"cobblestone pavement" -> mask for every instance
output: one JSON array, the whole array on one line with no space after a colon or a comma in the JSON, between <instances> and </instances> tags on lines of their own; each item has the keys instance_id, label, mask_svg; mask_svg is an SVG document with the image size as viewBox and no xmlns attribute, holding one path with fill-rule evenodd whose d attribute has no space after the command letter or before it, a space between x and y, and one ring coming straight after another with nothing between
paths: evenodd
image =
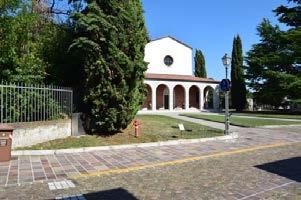
<instances>
[{"instance_id":1,"label":"cobblestone pavement","mask_svg":"<svg viewBox=\"0 0 301 200\"><path fill-rule=\"evenodd\" d=\"M288 199L297 200L301 199L301 143L292 144L280 147L263 149L245 153L239 153L231 155L214 157L170 166L158 167L124 173L114 173L97 177L79 178L71 181L76 184L74 188L55 190L50 190L46 183L36 183L28 185L4 187L0 187L0 199L52 199L56 198L65 199L71 199L71 195L75 199L84 199L127 200L158 199L163 200L168 199L181 200L198 199L219 200L268 199L272 200L279 199Z\"/></svg>"},{"instance_id":2,"label":"cobblestone pavement","mask_svg":"<svg viewBox=\"0 0 301 200\"><path fill-rule=\"evenodd\" d=\"M0 163L0 186L9 186L20 185L28 183L45 181L60 180L67 178L71 176L113 169L117 169L163 162L203 155L218 151L221 152L236 149L246 148L252 146L268 144L296 142L301 141L301 126L291 127L273 128L252 128L254 129L240 128L238 131L239 138L233 141L213 141L202 143L186 144L157 147L151 147L128 149L104 151L98 151L86 153L63 154L44 156L21 156L15 157L9 162L4 162Z\"/></svg>"}]
</instances>

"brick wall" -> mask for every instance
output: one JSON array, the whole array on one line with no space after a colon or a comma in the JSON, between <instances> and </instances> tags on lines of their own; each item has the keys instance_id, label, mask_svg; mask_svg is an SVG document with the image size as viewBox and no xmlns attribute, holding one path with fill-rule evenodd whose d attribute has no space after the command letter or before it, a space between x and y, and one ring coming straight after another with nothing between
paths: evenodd
<instances>
[{"instance_id":1,"label":"brick wall","mask_svg":"<svg viewBox=\"0 0 301 200\"><path fill-rule=\"evenodd\" d=\"M174 92L174 108L183 108L184 110L185 106L185 91L183 87L179 85L177 85L176 87L175 85Z\"/></svg>"},{"instance_id":2,"label":"brick wall","mask_svg":"<svg viewBox=\"0 0 301 200\"><path fill-rule=\"evenodd\" d=\"M189 107L199 108L199 90L196 86L192 86L189 91Z\"/></svg>"},{"instance_id":3,"label":"brick wall","mask_svg":"<svg viewBox=\"0 0 301 200\"><path fill-rule=\"evenodd\" d=\"M156 100L157 106L156 104L157 109L162 108L164 106L163 97L164 89L168 87L164 85L160 85L157 87L156 96Z\"/></svg>"}]
</instances>

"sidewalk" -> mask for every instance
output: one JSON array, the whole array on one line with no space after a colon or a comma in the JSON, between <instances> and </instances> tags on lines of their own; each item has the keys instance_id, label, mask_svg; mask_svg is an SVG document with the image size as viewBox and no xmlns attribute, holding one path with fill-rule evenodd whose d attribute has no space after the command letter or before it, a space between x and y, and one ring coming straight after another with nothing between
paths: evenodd
<instances>
[{"instance_id":1,"label":"sidewalk","mask_svg":"<svg viewBox=\"0 0 301 200\"><path fill-rule=\"evenodd\" d=\"M178 119L191 122L200 124L206 126L207 126L218 129L224 130L225 126L225 124L223 123L216 122L200 119L193 118L180 115L178 114L180 113L169 113L164 115ZM241 131L248 128L241 127L230 125L229 128L230 128L230 132L234 132Z\"/></svg>"},{"instance_id":2,"label":"sidewalk","mask_svg":"<svg viewBox=\"0 0 301 200\"><path fill-rule=\"evenodd\" d=\"M5 186L20 185L35 182L66 179L71 176L74 176L101 171L113 169L121 169L131 167L140 166L188 158L198 156L207 155L211 153L228 151L238 149L240 149L262 145L297 142L301 142L301 127L290 127L288 128L275 129L259 128L240 128L235 130L240 135L238 139L230 141L211 141L203 143L184 144L158 147L142 147L129 149L96 151L92 152L43 156L19 156L15 157L9 162L4 162L0 163L0 186Z\"/></svg>"},{"instance_id":3,"label":"sidewalk","mask_svg":"<svg viewBox=\"0 0 301 200\"><path fill-rule=\"evenodd\" d=\"M300 122L301 120L301 119L296 119L284 118L276 117L278 118L274 117L261 117L249 115L250 116L246 115L241 115L236 113L232 113L232 116L244 118L249 118L264 119L274 120L287 121L293 121ZM222 115L223 117L224 113L220 113L204 112L198 112L198 114L213 115Z\"/></svg>"}]
</instances>

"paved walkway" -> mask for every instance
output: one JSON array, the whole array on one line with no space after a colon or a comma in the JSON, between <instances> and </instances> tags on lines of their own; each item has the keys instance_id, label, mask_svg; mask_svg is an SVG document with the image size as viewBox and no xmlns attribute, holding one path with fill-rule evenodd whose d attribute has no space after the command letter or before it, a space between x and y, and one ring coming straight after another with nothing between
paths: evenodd
<instances>
[{"instance_id":1,"label":"paved walkway","mask_svg":"<svg viewBox=\"0 0 301 200\"><path fill-rule=\"evenodd\" d=\"M0 163L0 186L20 185L28 183L43 181L58 180L67 178L71 176L112 169L117 169L170 161L197 156L206 155L210 153L226 151L237 149L246 148L253 146L280 143L301 142L301 126L293 126L274 129L260 128L240 128L234 129L240 137L234 141L212 141L204 143L200 143L176 145L157 147L151 147L104 151L98 151L86 153L65 154L44 156L21 156L15 157L9 162L4 162Z\"/></svg>"},{"instance_id":2,"label":"paved walkway","mask_svg":"<svg viewBox=\"0 0 301 200\"><path fill-rule=\"evenodd\" d=\"M301 143L296 144L250 151L246 148L242 152L224 152L228 155L220 156L212 156L191 162L147 168L148 169L120 172L112 172L108 175L101 175L47 183L29 184L23 185L19 187L0 187L0 199L36 200L41 199L61 199L68 200L72 199L85 200L152 200L198 200L202 199L219 200L252 200L265 199L274 200L278 199L285 200L301 200L301 159L300 155L301 149ZM70 180L75 184L70 186ZM69 182L67 187L63 183Z\"/></svg>"},{"instance_id":3,"label":"paved walkway","mask_svg":"<svg viewBox=\"0 0 301 200\"><path fill-rule=\"evenodd\" d=\"M169 113L167 114L162 114L164 115L178 119L191 122L196 123L207 126L215 128L224 130L225 126L223 123L216 122L200 119L193 118L180 115L178 114L180 113ZM241 127L230 125L230 132L233 132L242 131L248 128Z\"/></svg>"},{"instance_id":4,"label":"paved walkway","mask_svg":"<svg viewBox=\"0 0 301 200\"><path fill-rule=\"evenodd\" d=\"M296 119L284 118L276 117L278 118L274 117L263 117L248 115L239 114L235 113L232 113L231 112L232 116L244 118L248 118L265 119L272 120L289 121L293 121L300 122L301 120L301 119ZM208 112L195 112L195 114L199 114L212 115L224 115L224 113Z\"/></svg>"},{"instance_id":5,"label":"paved walkway","mask_svg":"<svg viewBox=\"0 0 301 200\"><path fill-rule=\"evenodd\" d=\"M197 111L188 111L182 110L184 111L180 113L178 112L169 112L169 111L157 113L159 112L156 112L149 111L143 112L138 113L138 114L145 115L165 115L169 116L172 115L187 114L196 114L213 115L217 115L222 116L225 114L223 113L209 112L201 111L203 112ZM232 114L232 116L244 118L248 118L263 119L271 120L288 121L292 121L301 122L301 119L294 119L284 118L262 117L254 116L242 115L234 113L230 113Z\"/></svg>"},{"instance_id":6,"label":"paved walkway","mask_svg":"<svg viewBox=\"0 0 301 200\"><path fill-rule=\"evenodd\" d=\"M245 118L249 118L264 119L273 120L288 121L293 121L300 122L301 120L301 119L297 119L281 118L265 117L250 116L235 114L232 115L232 116Z\"/></svg>"}]
</instances>

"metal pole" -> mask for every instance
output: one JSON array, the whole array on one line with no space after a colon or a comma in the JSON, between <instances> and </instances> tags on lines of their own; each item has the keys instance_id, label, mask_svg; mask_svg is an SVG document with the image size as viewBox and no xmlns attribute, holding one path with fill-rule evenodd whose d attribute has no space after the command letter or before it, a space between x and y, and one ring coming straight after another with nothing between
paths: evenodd
<instances>
[{"instance_id":1,"label":"metal pole","mask_svg":"<svg viewBox=\"0 0 301 200\"><path fill-rule=\"evenodd\" d=\"M229 92L227 90L225 93L225 130L224 134L227 135L229 134L229 122L230 124L229 119L229 94L228 96ZM226 66L226 79L228 79L228 66Z\"/></svg>"}]
</instances>

